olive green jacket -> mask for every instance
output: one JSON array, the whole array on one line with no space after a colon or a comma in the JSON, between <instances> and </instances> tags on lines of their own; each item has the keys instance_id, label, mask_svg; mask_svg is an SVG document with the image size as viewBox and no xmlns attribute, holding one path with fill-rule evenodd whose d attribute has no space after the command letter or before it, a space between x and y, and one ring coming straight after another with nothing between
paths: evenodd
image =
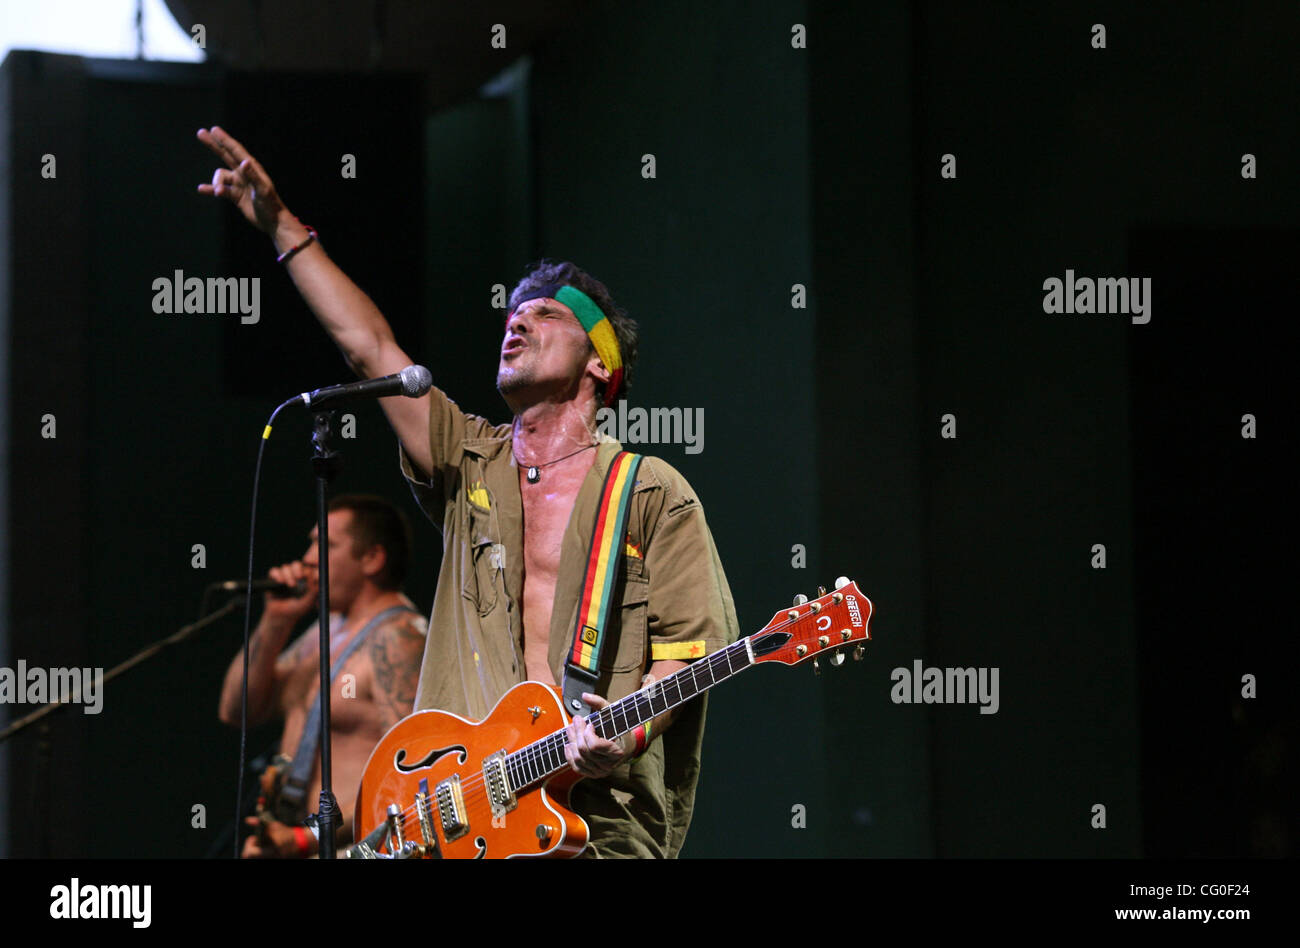
<instances>
[{"instance_id":1,"label":"olive green jacket","mask_svg":"<svg viewBox=\"0 0 1300 948\"><path fill-rule=\"evenodd\" d=\"M430 435L434 472L426 481L402 453L402 470L423 510L443 532L444 550L414 710L437 708L475 720L484 719L507 689L524 680L522 613L523 521L518 471L511 448L511 429L465 413L436 388L431 390ZM637 690L653 660L684 657L683 650L711 653L737 639L738 625L732 597L699 501L684 478L663 460L647 457L639 467L615 596L622 608L611 612L596 690L612 702ZM663 735L654 735L647 752L598 781L584 779L575 788L570 802L592 829L588 856L677 856L690 823L699 769L707 695L686 704ZM564 537L549 637L549 664L557 682L563 681L565 659L572 642L584 573L605 475L622 445L603 436L593 465L580 488Z\"/></svg>"}]
</instances>

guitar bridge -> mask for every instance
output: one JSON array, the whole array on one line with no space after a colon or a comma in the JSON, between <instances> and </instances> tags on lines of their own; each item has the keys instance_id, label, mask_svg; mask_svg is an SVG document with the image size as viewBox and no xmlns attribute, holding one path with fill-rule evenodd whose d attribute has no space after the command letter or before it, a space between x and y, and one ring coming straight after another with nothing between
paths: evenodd
<instances>
[{"instance_id":1,"label":"guitar bridge","mask_svg":"<svg viewBox=\"0 0 1300 948\"><path fill-rule=\"evenodd\" d=\"M505 765L506 752L502 750L487 757L483 763L484 782L488 792L489 802L494 820L504 818L505 814L516 807L516 797L507 777Z\"/></svg>"},{"instance_id":2,"label":"guitar bridge","mask_svg":"<svg viewBox=\"0 0 1300 948\"><path fill-rule=\"evenodd\" d=\"M466 819L466 810L460 784L460 778L457 773L436 785L435 794L444 837L449 842L466 834L469 828Z\"/></svg>"},{"instance_id":3,"label":"guitar bridge","mask_svg":"<svg viewBox=\"0 0 1300 948\"><path fill-rule=\"evenodd\" d=\"M434 833L432 823L432 809L427 780L422 778L419 783L419 791L415 796L415 800L419 824L425 843L424 847L426 854L437 855L437 839Z\"/></svg>"}]
</instances>

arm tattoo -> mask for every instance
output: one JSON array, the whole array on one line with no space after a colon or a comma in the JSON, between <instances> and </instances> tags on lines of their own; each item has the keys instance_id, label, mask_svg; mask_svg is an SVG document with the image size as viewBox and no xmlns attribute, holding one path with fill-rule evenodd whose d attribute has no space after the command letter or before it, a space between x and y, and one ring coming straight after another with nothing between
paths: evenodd
<instances>
[{"instance_id":1,"label":"arm tattoo","mask_svg":"<svg viewBox=\"0 0 1300 948\"><path fill-rule=\"evenodd\" d=\"M376 699L382 709L388 712L394 722L412 713L419 678L425 638L418 620L412 615L386 624L377 631L370 646L375 675Z\"/></svg>"}]
</instances>

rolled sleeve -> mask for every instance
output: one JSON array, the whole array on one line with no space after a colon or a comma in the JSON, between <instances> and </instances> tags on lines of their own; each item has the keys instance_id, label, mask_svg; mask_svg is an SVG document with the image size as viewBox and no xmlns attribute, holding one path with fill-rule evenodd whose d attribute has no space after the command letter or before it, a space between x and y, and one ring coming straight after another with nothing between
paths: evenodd
<instances>
[{"instance_id":1,"label":"rolled sleeve","mask_svg":"<svg viewBox=\"0 0 1300 948\"><path fill-rule=\"evenodd\" d=\"M431 520L441 529L444 523L450 491L455 487L458 471L464 456L463 445L466 439L495 434L500 429L481 417L464 412L436 386L430 389L429 438L433 468L428 478L421 473L399 441L399 463L402 474L421 508Z\"/></svg>"}]
</instances>

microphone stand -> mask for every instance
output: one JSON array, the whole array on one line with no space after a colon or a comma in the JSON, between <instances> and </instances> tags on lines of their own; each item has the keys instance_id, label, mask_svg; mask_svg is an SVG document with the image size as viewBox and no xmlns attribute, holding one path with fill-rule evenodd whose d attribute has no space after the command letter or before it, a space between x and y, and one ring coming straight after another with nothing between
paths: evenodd
<instances>
[{"instance_id":1,"label":"microphone stand","mask_svg":"<svg viewBox=\"0 0 1300 948\"><path fill-rule=\"evenodd\" d=\"M131 668L151 658L166 647L182 642L196 632L242 607L245 602L244 597L237 597L216 611L141 650L128 659L104 673L101 684L106 685ZM50 702L30 714L12 722L0 732L0 744L26 728L42 720L49 715L72 704L81 704L80 686L70 702Z\"/></svg>"},{"instance_id":2,"label":"microphone stand","mask_svg":"<svg viewBox=\"0 0 1300 948\"><path fill-rule=\"evenodd\" d=\"M318 546L319 597L320 707L320 735L321 785L317 823L319 830L319 858L334 859L336 847L337 802L332 791L330 709L330 643L328 514L326 496L327 486L342 467L342 456L328 447L333 411L318 411L314 416L312 441L314 448L312 464L316 477L316 491Z\"/></svg>"}]
</instances>

